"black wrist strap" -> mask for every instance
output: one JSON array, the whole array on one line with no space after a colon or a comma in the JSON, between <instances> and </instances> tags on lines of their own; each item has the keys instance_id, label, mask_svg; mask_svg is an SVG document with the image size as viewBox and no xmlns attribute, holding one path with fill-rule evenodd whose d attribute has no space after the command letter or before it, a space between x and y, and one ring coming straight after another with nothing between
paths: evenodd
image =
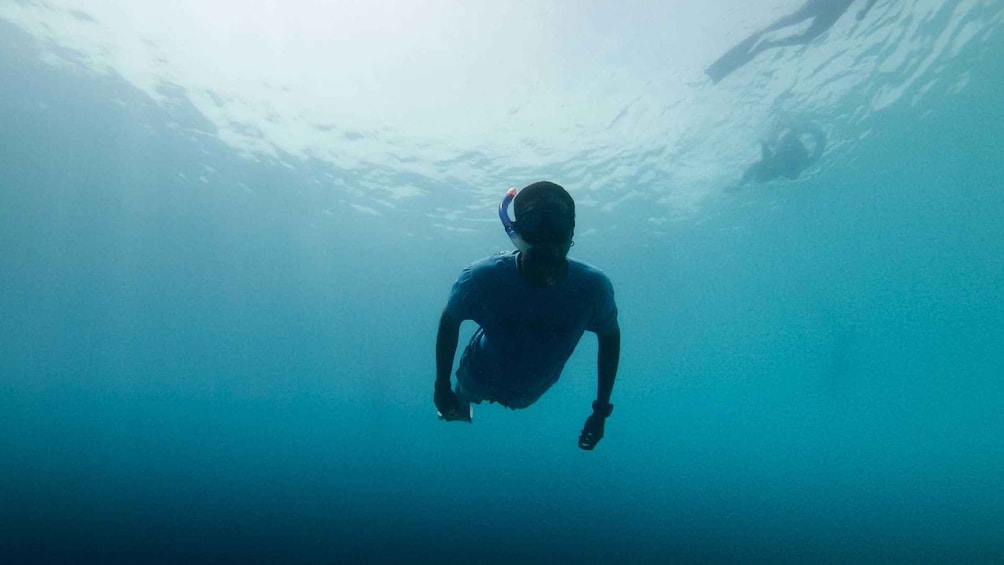
<instances>
[{"instance_id":1,"label":"black wrist strap","mask_svg":"<svg viewBox=\"0 0 1004 565\"><path fill-rule=\"evenodd\" d=\"M592 404L593 413L598 416L605 418L609 417L612 413L614 405L609 403L601 404L600 405L599 401L594 401Z\"/></svg>"}]
</instances>

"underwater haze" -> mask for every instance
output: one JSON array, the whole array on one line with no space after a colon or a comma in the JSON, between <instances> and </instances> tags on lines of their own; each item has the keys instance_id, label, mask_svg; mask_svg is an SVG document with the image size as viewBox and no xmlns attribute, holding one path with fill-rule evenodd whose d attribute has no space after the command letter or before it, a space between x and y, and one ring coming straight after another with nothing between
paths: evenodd
<instances>
[{"instance_id":1,"label":"underwater haze","mask_svg":"<svg viewBox=\"0 0 1004 565\"><path fill-rule=\"evenodd\" d=\"M733 45L804 4L801 0L510 2L436 0L180 2L0 0L0 563L624 563L921 564L1004 563L1004 0L880 0L859 20L862 0L812 42L767 50L714 84L704 70ZM555 386L528 410L475 405L473 424L438 421L433 401L436 325L453 283L465 265L510 246L496 212L506 188L546 179L565 185L578 204L573 257L601 268L613 280L623 341L612 415L596 451L580 451L577 438L596 393L596 337L586 333ZM824 155L796 178L740 185L744 170L761 157L761 144L793 124L812 124L827 134Z\"/></svg>"}]
</instances>

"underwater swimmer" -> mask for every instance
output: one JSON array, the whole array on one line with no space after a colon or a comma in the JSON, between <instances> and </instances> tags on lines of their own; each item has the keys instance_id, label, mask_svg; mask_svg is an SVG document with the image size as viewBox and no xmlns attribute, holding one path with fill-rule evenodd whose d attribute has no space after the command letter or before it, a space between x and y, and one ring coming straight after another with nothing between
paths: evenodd
<instances>
[{"instance_id":1,"label":"underwater swimmer","mask_svg":"<svg viewBox=\"0 0 1004 565\"><path fill-rule=\"evenodd\" d=\"M792 180L796 179L808 168L817 162L825 149L826 139L825 134L818 128L811 125L800 128L791 128L784 131L773 146L761 141L761 158L746 169L740 182L741 185L753 182L762 183L772 181L782 177ZM811 148L806 147L806 140L810 141Z\"/></svg>"},{"instance_id":2,"label":"underwater swimmer","mask_svg":"<svg viewBox=\"0 0 1004 565\"><path fill-rule=\"evenodd\" d=\"M440 319L436 347L436 375L433 399L442 420L471 422L471 403L492 402L513 409L525 409L538 400L559 378L566 363L586 330L598 336L597 396L579 436L578 447L591 451L604 436L605 422L614 409L610 401L620 356L620 331L612 285L604 273L590 265L568 258L575 226L575 205L567 190L556 184L541 180L519 191L510 188L500 204L499 216L516 249L479 260L463 270L455 284ZM455 389L451 387L451 376L461 322L470 319L479 324L460 358ZM509 218L508 207L514 203L515 221Z\"/></svg>"}]
</instances>

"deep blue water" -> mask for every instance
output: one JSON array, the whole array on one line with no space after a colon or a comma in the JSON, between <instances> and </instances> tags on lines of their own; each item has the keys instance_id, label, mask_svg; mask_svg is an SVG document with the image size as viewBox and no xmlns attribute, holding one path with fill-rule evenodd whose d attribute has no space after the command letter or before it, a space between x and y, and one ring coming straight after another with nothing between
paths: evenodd
<instances>
[{"instance_id":1,"label":"deep blue water","mask_svg":"<svg viewBox=\"0 0 1004 565\"><path fill-rule=\"evenodd\" d=\"M181 98L172 106L157 105L121 79L42 65L33 38L0 22L0 562L16 563L371 562L999 563L1004 559L1004 165L1002 84L1004 51L998 41L972 63L971 80L959 95L945 96L920 120L908 105L894 106L872 120L872 134L856 141L854 156L824 168L808 180L746 191L701 222L675 222L658 237L623 228L579 242L572 254L604 268L615 284L625 345L607 435L594 453L578 451L576 440L595 388L595 340L587 334L556 387L528 411L477 406L473 426L437 422L431 400L436 322L453 279L467 263L506 245L501 228L485 221L484 233L460 237L431 229L419 209L387 219L330 206L330 195L307 181L326 171L352 184L352 174L317 160L287 168L271 160L248 160L214 137L190 134L212 126ZM639 220L627 208L613 221L586 212L578 223L629 224Z\"/></svg>"}]
</instances>

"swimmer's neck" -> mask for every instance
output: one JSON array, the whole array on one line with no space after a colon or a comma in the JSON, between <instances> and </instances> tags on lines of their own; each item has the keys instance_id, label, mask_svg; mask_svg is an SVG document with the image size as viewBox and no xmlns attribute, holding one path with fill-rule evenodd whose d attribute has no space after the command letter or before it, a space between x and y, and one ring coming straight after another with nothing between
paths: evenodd
<instances>
[{"instance_id":1,"label":"swimmer's neck","mask_svg":"<svg viewBox=\"0 0 1004 565\"><path fill-rule=\"evenodd\" d=\"M549 262L548 263L529 261L523 252L517 252L517 268L519 272L526 281L532 285L536 286L551 287L556 285L563 280L568 270L568 261L566 257L557 262Z\"/></svg>"}]
</instances>

